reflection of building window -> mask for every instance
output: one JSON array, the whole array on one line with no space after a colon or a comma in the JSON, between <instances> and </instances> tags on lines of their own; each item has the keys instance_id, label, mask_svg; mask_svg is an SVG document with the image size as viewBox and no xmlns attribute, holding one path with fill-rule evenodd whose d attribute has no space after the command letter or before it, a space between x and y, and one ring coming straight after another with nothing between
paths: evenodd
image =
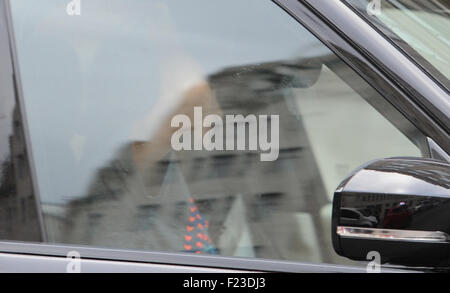
<instances>
[{"instance_id":1,"label":"reflection of building window","mask_svg":"<svg viewBox=\"0 0 450 293\"><path fill-rule=\"evenodd\" d=\"M21 154L17 156L17 160L18 164L17 163L18 171L18 176L21 180L22 179L25 177L25 159L23 154Z\"/></svg>"},{"instance_id":2,"label":"reflection of building window","mask_svg":"<svg viewBox=\"0 0 450 293\"><path fill-rule=\"evenodd\" d=\"M16 139L16 141L20 142L21 140L22 142L22 139L21 124L19 120L15 120L14 123L14 135Z\"/></svg>"},{"instance_id":3,"label":"reflection of building window","mask_svg":"<svg viewBox=\"0 0 450 293\"><path fill-rule=\"evenodd\" d=\"M11 207L8 207L6 210L6 214L7 226L11 226L8 224L10 224L12 217L13 212Z\"/></svg>"},{"instance_id":4,"label":"reflection of building window","mask_svg":"<svg viewBox=\"0 0 450 293\"><path fill-rule=\"evenodd\" d=\"M88 239L88 241L92 241L92 239L95 239L97 229L96 228L100 225L103 215L98 213L89 213L88 216L87 223L88 221L88 229L86 229L86 239Z\"/></svg>"},{"instance_id":5,"label":"reflection of building window","mask_svg":"<svg viewBox=\"0 0 450 293\"><path fill-rule=\"evenodd\" d=\"M142 231L151 230L158 218L158 216L161 206L157 205L141 205L139 206L138 207L138 211L135 217L135 228L134 226L135 231ZM178 217L180 216L178 215L174 215ZM187 207L184 208L187 209Z\"/></svg>"},{"instance_id":6,"label":"reflection of building window","mask_svg":"<svg viewBox=\"0 0 450 293\"><path fill-rule=\"evenodd\" d=\"M25 198L21 198L20 200L21 210L21 218L22 222L25 222L26 220L26 211Z\"/></svg>"}]
</instances>

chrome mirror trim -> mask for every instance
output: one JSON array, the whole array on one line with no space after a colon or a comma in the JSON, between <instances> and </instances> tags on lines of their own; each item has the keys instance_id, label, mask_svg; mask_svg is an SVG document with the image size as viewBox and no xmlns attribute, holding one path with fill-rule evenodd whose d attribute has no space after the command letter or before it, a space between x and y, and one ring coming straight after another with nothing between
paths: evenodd
<instances>
[{"instance_id":1,"label":"chrome mirror trim","mask_svg":"<svg viewBox=\"0 0 450 293\"><path fill-rule=\"evenodd\" d=\"M344 238L354 238L374 240L384 240L397 241L416 242L439 243L450 243L450 236L444 232L438 231L403 230L388 229L370 228L362 228L343 226L337 226L337 234Z\"/></svg>"}]
</instances>

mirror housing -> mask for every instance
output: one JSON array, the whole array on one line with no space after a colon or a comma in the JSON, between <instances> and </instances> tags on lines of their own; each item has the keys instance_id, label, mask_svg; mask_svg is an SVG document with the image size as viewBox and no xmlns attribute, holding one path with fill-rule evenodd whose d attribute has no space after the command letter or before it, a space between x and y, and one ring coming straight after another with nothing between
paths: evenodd
<instances>
[{"instance_id":1,"label":"mirror housing","mask_svg":"<svg viewBox=\"0 0 450 293\"><path fill-rule=\"evenodd\" d=\"M334 249L340 255L355 260L367 260L368 253L372 251L379 252L382 263L418 266L450 266L450 164L440 161L418 158L390 158L371 162L357 169L339 185L334 194L332 220L332 236Z\"/></svg>"}]
</instances>

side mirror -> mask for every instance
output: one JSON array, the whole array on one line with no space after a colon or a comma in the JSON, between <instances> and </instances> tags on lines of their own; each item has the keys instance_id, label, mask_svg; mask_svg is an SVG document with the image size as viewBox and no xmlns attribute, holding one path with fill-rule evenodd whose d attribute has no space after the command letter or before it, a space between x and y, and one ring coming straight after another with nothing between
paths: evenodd
<instances>
[{"instance_id":1,"label":"side mirror","mask_svg":"<svg viewBox=\"0 0 450 293\"><path fill-rule=\"evenodd\" d=\"M367 164L354 172L342 182L334 193L332 223L332 236L334 249L340 255L355 260L365 260L369 252L374 251L380 253L382 263L418 266L450 266L450 164L436 160L417 158L389 158L375 161Z\"/></svg>"}]
</instances>

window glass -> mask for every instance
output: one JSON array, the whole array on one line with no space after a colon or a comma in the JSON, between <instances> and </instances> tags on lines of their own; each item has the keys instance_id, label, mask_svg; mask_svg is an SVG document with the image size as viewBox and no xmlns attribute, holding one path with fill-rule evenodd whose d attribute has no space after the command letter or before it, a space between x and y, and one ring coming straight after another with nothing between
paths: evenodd
<instances>
[{"instance_id":1,"label":"window glass","mask_svg":"<svg viewBox=\"0 0 450 293\"><path fill-rule=\"evenodd\" d=\"M391 39L398 43L406 42L410 46L447 79L447 85L450 77L450 60L449 56L450 38L450 1L446 0L435 0L431 1L415 0L346 0L356 8L365 14L369 14L371 22L377 25L385 26L395 34L390 35ZM430 66L427 64L422 64L426 68Z\"/></svg>"},{"instance_id":2,"label":"window glass","mask_svg":"<svg viewBox=\"0 0 450 293\"><path fill-rule=\"evenodd\" d=\"M47 0L32 3L26 0L13 0L12 10L25 103L44 221L49 242L156 251L182 252L334 263L346 262L333 251L330 237L331 203L334 189L353 169L370 160L394 156L422 156L424 137L365 82L351 70L309 32L271 1L249 0L210 1L92 0L82 2L80 15L67 16L65 1Z\"/></svg>"}]
</instances>

